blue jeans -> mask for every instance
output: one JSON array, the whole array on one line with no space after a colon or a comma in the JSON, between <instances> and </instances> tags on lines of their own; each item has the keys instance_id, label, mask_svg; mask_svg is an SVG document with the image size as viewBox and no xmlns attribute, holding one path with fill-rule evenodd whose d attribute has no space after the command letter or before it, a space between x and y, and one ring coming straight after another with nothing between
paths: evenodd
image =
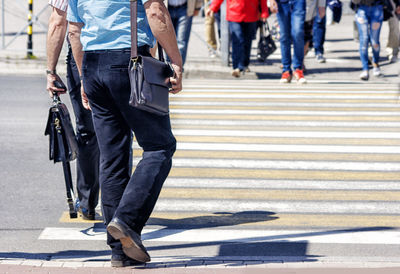
<instances>
[{"instance_id":1,"label":"blue jeans","mask_svg":"<svg viewBox=\"0 0 400 274\"><path fill-rule=\"evenodd\" d=\"M313 46L315 50L316 55L325 53L324 52L324 50L323 46L325 41L326 25L326 15L322 18L320 18L318 11L317 14L315 18L314 17L313 30Z\"/></svg>"},{"instance_id":2,"label":"blue jeans","mask_svg":"<svg viewBox=\"0 0 400 274\"><path fill-rule=\"evenodd\" d=\"M250 61L250 57L252 41L255 35L257 28L257 22L229 22L229 28L232 44L232 61L233 69L238 69L242 71L249 65Z\"/></svg>"},{"instance_id":3,"label":"blue jeans","mask_svg":"<svg viewBox=\"0 0 400 274\"><path fill-rule=\"evenodd\" d=\"M305 10L305 0L291 0L283 1L281 0L277 2L278 4L278 12L277 16L280 28L280 42L282 58L283 72L288 71L292 72L292 62L293 64L293 69L301 69L302 67L304 56L304 32ZM293 44L294 51L293 62L291 56L291 44Z\"/></svg>"},{"instance_id":4,"label":"blue jeans","mask_svg":"<svg viewBox=\"0 0 400 274\"><path fill-rule=\"evenodd\" d=\"M130 90L130 82L127 69L130 57L130 49L113 51L89 51L85 52L83 63L83 75L84 87L92 109L94 126L96 131L100 150L100 177L101 195L104 217L107 225L113 217L117 217L127 223L131 229L140 234L154 207L164 182L168 175L172 164L172 158L176 145L176 141L172 133L169 116L158 116L129 106ZM129 160L131 137L131 131L133 131L137 141L144 151L141 159L132 175L129 171ZM112 249L112 254L123 255L120 241L116 241L108 233L107 242ZM139 54L150 55L148 51L139 50Z\"/></svg>"},{"instance_id":5,"label":"blue jeans","mask_svg":"<svg viewBox=\"0 0 400 274\"><path fill-rule=\"evenodd\" d=\"M360 56L363 70L369 70L368 61L368 46L370 42L371 44L373 55L373 63L378 64L379 60L380 44L379 37L382 24L383 20L383 9L382 5L368 6L364 5L360 5L357 10L355 17L359 32L359 36L360 48L359 46Z\"/></svg>"},{"instance_id":6,"label":"blue jeans","mask_svg":"<svg viewBox=\"0 0 400 274\"><path fill-rule=\"evenodd\" d=\"M84 208L90 211L94 211L98 203L99 191L99 161L100 153L92 119L92 113L83 107L81 99L81 86L79 74L70 46L69 47L67 58L67 83L72 106L75 115L76 127L76 134L78 146L77 169L77 191L80 202L80 207Z\"/></svg>"},{"instance_id":7,"label":"blue jeans","mask_svg":"<svg viewBox=\"0 0 400 274\"><path fill-rule=\"evenodd\" d=\"M177 38L178 48L180 52L182 59L184 65L185 63L190 35L192 24L192 16L187 16L187 5L183 5L178 7L168 6L168 10L170 14Z\"/></svg>"}]
</instances>

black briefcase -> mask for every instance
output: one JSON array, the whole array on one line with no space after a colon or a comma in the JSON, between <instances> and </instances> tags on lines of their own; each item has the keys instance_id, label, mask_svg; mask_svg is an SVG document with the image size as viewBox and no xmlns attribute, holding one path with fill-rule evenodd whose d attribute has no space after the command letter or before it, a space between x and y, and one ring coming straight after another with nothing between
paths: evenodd
<instances>
[{"instance_id":1,"label":"black briefcase","mask_svg":"<svg viewBox=\"0 0 400 274\"><path fill-rule=\"evenodd\" d=\"M45 135L49 137L49 159L55 161L53 163L62 162L66 187L67 201L69 209L70 218L77 218L77 214L75 206L75 198L72 181L71 170L69 162L77 158L78 151L78 145L68 110L65 104L62 103L58 95L54 94L53 101L53 105L49 110L48 119L46 124Z\"/></svg>"}]
</instances>

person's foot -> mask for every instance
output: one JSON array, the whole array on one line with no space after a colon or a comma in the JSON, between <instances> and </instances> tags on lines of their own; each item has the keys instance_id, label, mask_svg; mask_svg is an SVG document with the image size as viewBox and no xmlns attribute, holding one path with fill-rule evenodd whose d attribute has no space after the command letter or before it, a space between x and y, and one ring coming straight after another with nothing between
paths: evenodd
<instances>
[{"instance_id":1,"label":"person's foot","mask_svg":"<svg viewBox=\"0 0 400 274\"><path fill-rule=\"evenodd\" d=\"M79 199L76 199L75 206L76 211L80 213L82 218L82 219L87 220L95 220L96 215L95 210L96 209L88 209L81 207Z\"/></svg>"},{"instance_id":2,"label":"person's foot","mask_svg":"<svg viewBox=\"0 0 400 274\"><path fill-rule=\"evenodd\" d=\"M138 265L143 264L143 263L136 260L130 258L123 254L121 255L112 255L111 258L111 266L114 267L122 267Z\"/></svg>"},{"instance_id":3,"label":"person's foot","mask_svg":"<svg viewBox=\"0 0 400 274\"><path fill-rule=\"evenodd\" d=\"M361 80L366 81L369 79L369 74L368 70L363 70L359 77L360 77Z\"/></svg>"},{"instance_id":4,"label":"person's foot","mask_svg":"<svg viewBox=\"0 0 400 274\"><path fill-rule=\"evenodd\" d=\"M122 249L126 256L140 262L144 263L150 261L150 257L146 249L143 245L139 234L134 231L124 222L115 216L107 226L107 230L113 238L120 241L122 245Z\"/></svg>"},{"instance_id":5,"label":"person's foot","mask_svg":"<svg viewBox=\"0 0 400 274\"><path fill-rule=\"evenodd\" d=\"M246 73L248 73L252 71L248 68L250 67L245 67L243 71Z\"/></svg>"},{"instance_id":6,"label":"person's foot","mask_svg":"<svg viewBox=\"0 0 400 274\"><path fill-rule=\"evenodd\" d=\"M396 55L389 55L389 59L390 63L394 63L398 62L398 56Z\"/></svg>"},{"instance_id":7,"label":"person's foot","mask_svg":"<svg viewBox=\"0 0 400 274\"><path fill-rule=\"evenodd\" d=\"M320 53L316 55L316 59L318 63L325 63L326 61L326 60L323 55L324 54Z\"/></svg>"},{"instance_id":8,"label":"person's foot","mask_svg":"<svg viewBox=\"0 0 400 274\"><path fill-rule=\"evenodd\" d=\"M307 83L307 81L304 77L304 75L303 70L299 69L296 69L294 73L294 75L296 79L298 84L303 84Z\"/></svg>"},{"instance_id":9,"label":"person's foot","mask_svg":"<svg viewBox=\"0 0 400 274\"><path fill-rule=\"evenodd\" d=\"M212 58L216 58L217 57L217 53L216 50L210 49L209 50L209 57Z\"/></svg>"},{"instance_id":10,"label":"person's foot","mask_svg":"<svg viewBox=\"0 0 400 274\"><path fill-rule=\"evenodd\" d=\"M285 71L284 73L283 71L280 81L280 83L290 83L292 79L292 75L291 72L287 71Z\"/></svg>"},{"instance_id":11,"label":"person's foot","mask_svg":"<svg viewBox=\"0 0 400 274\"><path fill-rule=\"evenodd\" d=\"M241 73L240 69L238 68L234 69L233 69L231 73L232 76L238 78L240 77Z\"/></svg>"},{"instance_id":12,"label":"person's foot","mask_svg":"<svg viewBox=\"0 0 400 274\"><path fill-rule=\"evenodd\" d=\"M381 77L383 76L381 72L379 65L378 67L373 67L373 76L376 77Z\"/></svg>"}]
</instances>

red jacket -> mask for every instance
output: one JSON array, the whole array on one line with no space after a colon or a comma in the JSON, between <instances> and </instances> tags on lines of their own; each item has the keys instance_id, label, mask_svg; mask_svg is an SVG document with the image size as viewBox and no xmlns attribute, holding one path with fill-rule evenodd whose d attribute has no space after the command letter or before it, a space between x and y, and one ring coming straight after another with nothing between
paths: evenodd
<instances>
[{"instance_id":1,"label":"red jacket","mask_svg":"<svg viewBox=\"0 0 400 274\"><path fill-rule=\"evenodd\" d=\"M266 4L267 0L227 0L227 15L226 17L227 21L236 22L255 22L259 20L260 9L261 7L261 17L266 18L269 16L268 9ZM225 0L213 0L209 8L214 12L218 12L222 3Z\"/></svg>"}]
</instances>

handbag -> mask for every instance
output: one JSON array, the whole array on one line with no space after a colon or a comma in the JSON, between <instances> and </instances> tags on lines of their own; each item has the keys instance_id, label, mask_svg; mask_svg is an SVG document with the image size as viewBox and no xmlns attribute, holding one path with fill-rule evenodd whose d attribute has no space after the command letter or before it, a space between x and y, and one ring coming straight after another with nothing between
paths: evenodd
<instances>
[{"instance_id":1,"label":"handbag","mask_svg":"<svg viewBox=\"0 0 400 274\"><path fill-rule=\"evenodd\" d=\"M267 20L260 25L260 36L257 49L257 58L260 62L264 62L267 58L269 56L274 52L277 48L274 41L273 40L271 32Z\"/></svg>"},{"instance_id":2,"label":"handbag","mask_svg":"<svg viewBox=\"0 0 400 274\"><path fill-rule=\"evenodd\" d=\"M58 95L54 93L53 98L53 105L49 110L48 118L45 130L45 136L49 135L49 159L55 161L53 163L62 162L63 166L64 175L69 212L70 218L77 218L77 212L75 206L75 198L72 181L71 170L69 162L77 158L78 150L78 146L68 110L65 104L62 103Z\"/></svg>"},{"instance_id":3,"label":"handbag","mask_svg":"<svg viewBox=\"0 0 400 274\"><path fill-rule=\"evenodd\" d=\"M49 135L49 159L54 161L54 163L59 162L68 162L76 159L78 151L78 147L77 142L72 124L70 117L69 112L65 104L61 102L59 96L55 94L53 98L53 106L49 110L48 118L45 131L45 136Z\"/></svg>"},{"instance_id":4,"label":"handbag","mask_svg":"<svg viewBox=\"0 0 400 274\"><path fill-rule=\"evenodd\" d=\"M138 55L137 46L137 1L130 1L131 15L131 56L128 69L131 88L131 92L129 102L130 106L158 115L163 116L169 114L169 91L171 87L169 78L175 75L172 66L164 60L163 51L161 46L158 42L158 54L159 60L150 56Z\"/></svg>"},{"instance_id":5,"label":"handbag","mask_svg":"<svg viewBox=\"0 0 400 274\"><path fill-rule=\"evenodd\" d=\"M328 25L331 25L335 23L339 23L341 19L342 13L342 2L339 0L329 0L327 3L328 8L327 11L327 19Z\"/></svg>"}]
</instances>

